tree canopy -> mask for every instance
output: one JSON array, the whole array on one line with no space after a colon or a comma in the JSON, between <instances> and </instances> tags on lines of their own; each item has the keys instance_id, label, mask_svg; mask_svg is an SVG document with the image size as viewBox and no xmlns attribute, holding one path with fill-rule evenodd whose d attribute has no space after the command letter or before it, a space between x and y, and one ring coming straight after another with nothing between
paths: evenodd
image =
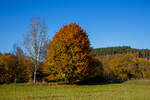
<instances>
[{"instance_id":1,"label":"tree canopy","mask_svg":"<svg viewBox=\"0 0 150 100\"><path fill-rule=\"evenodd\" d=\"M89 39L86 33L80 26L75 23L70 23L72 24L66 25L62 28L61 28L59 32L57 32L50 43L50 46L49 51L46 58L47 60L45 64L44 70L44 73L48 74L47 80L63 80L69 82L69 83L72 82L83 79L84 77L88 76L88 75L92 69L92 63L91 65L92 57Z\"/></svg>"}]
</instances>

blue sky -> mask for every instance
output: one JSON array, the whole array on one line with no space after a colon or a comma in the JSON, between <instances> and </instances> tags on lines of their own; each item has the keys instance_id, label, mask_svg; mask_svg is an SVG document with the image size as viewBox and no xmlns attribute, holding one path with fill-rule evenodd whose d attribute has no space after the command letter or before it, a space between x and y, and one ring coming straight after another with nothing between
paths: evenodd
<instances>
[{"instance_id":1,"label":"blue sky","mask_svg":"<svg viewBox=\"0 0 150 100\"><path fill-rule=\"evenodd\" d=\"M29 29L29 25L32 17L39 17L42 19L44 19L48 27L48 34L51 38L64 24L68 24L72 22L77 22L82 28L86 30L89 36L91 42L91 46L95 48L103 47L116 46L122 46L126 45L135 48L146 49L146 48L150 49L150 0L0 0L0 52L11 52L13 44L17 44L21 46L21 43L23 39L23 34L27 33Z\"/></svg>"}]
</instances>

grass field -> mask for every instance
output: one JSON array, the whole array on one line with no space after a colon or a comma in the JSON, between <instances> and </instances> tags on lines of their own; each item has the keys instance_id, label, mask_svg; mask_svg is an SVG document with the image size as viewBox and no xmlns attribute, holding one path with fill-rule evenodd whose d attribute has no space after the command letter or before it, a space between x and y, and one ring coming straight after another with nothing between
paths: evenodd
<instances>
[{"instance_id":1,"label":"grass field","mask_svg":"<svg viewBox=\"0 0 150 100\"><path fill-rule=\"evenodd\" d=\"M18 84L8 84L0 85L0 100L150 100L150 81L129 81L119 84L114 84L96 85L80 85L82 86L76 85L58 85L54 84L40 85L36 85Z\"/></svg>"}]
</instances>

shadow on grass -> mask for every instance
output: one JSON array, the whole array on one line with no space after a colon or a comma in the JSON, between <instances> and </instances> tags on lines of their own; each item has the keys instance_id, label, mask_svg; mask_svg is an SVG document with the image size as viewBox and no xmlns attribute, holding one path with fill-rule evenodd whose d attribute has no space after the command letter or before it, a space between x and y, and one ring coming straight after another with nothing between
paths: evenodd
<instances>
[{"instance_id":1,"label":"shadow on grass","mask_svg":"<svg viewBox=\"0 0 150 100\"><path fill-rule=\"evenodd\" d=\"M78 82L73 84L80 85L101 85L114 84L120 84L126 81L106 81L104 82Z\"/></svg>"},{"instance_id":2,"label":"shadow on grass","mask_svg":"<svg viewBox=\"0 0 150 100\"><path fill-rule=\"evenodd\" d=\"M106 80L97 78L91 78L89 79L84 80L77 82L72 83L62 82L59 83L58 81L59 86L60 85L99 85L112 84L120 84L126 81L114 80L108 80L110 81Z\"/></svg>"}]
</instances>

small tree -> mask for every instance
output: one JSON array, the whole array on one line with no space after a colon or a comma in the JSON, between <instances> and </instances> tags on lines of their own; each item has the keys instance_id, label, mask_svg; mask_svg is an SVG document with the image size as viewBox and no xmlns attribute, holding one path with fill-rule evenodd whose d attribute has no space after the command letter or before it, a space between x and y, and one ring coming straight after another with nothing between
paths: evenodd
<instances>
[{"instance_id":1,"label":"small tree","mask_svg":"<svg viewBox=\"0 0 150 100\"><path fill-rule=\"evenodd\" d=\"M40 66L40 62L43 61L43 57L45 54L47 50L45 49L47 49L47 45L46 44L48 40L47 41L46 35L47 31L46 33L46 27L45 23L44 23L38 18L33 18L31 23L31 27L29 32L24 38L24 46L27 52L28 56L30 56L32 59L34 63L34 66L32 70L34 74L34 83L36 82L36 78L37 70L38 70Z\"/></svg>"},{"instance_id":2,"label":"small tree","mask_svg":"<svg viewBox=\"0 0 150 100\"><path fill-rule=\"evenodd\" d=\"M32 74L31 68L33 67L33 63L31 59L31 58L25 56L25 55L21 47L20 47L15 44L13 47L14 47L14 51L13 51L15 58L16 56L17 63L15 68L16 70L15 69L16 77L14 81L15 82L26 82L30 80L31 80Z\"/></svg>"},{"instance_id":3,"label":"small tree","mask_svg":"<svg viewBox=\"0 0 150 100\"><path fill-rule=\"evenodd\" d=\"M49 51L46 58L47 61L46 61L43 72L47 74L48 74L47 80L62 80L70 83L74 82L78 80L81 80L88 76L89 74L93 69L92 62L92 58L90 44L88 37L85 31L75 23L71 23L73 24L66 25L62 28L61 28L59 32L57 32L50 43L50 46Z\"/></svg>"},{"instance_id":4,"label":"small tree","mask_svg":"<svg viewBox=\"0 0 150 100\"><path fill-rule=\"evenodd\" d=\"M14 64L15 66L17 62L16 59L13 58L15 57L9 54L4 54L0 56L0 83L7 83L11 82L14 72L15 68Z\"/></svg>"},{"instance_id":5,"label":"small tree","mask_svg":"<svg viewBox=\"0 0 150 100\"><path fill-rule=\"evenodd\" d=\"M119 54L112 56L112 57L109 63L110 69L112 73L113 77L114 80L119 81L124 81L129 79L130 77L130 73L132 72L129 72L129 69L133 66L132 61L133 58L134 60L134 56L131 54Z\"/></svg>"}]
</instances>

